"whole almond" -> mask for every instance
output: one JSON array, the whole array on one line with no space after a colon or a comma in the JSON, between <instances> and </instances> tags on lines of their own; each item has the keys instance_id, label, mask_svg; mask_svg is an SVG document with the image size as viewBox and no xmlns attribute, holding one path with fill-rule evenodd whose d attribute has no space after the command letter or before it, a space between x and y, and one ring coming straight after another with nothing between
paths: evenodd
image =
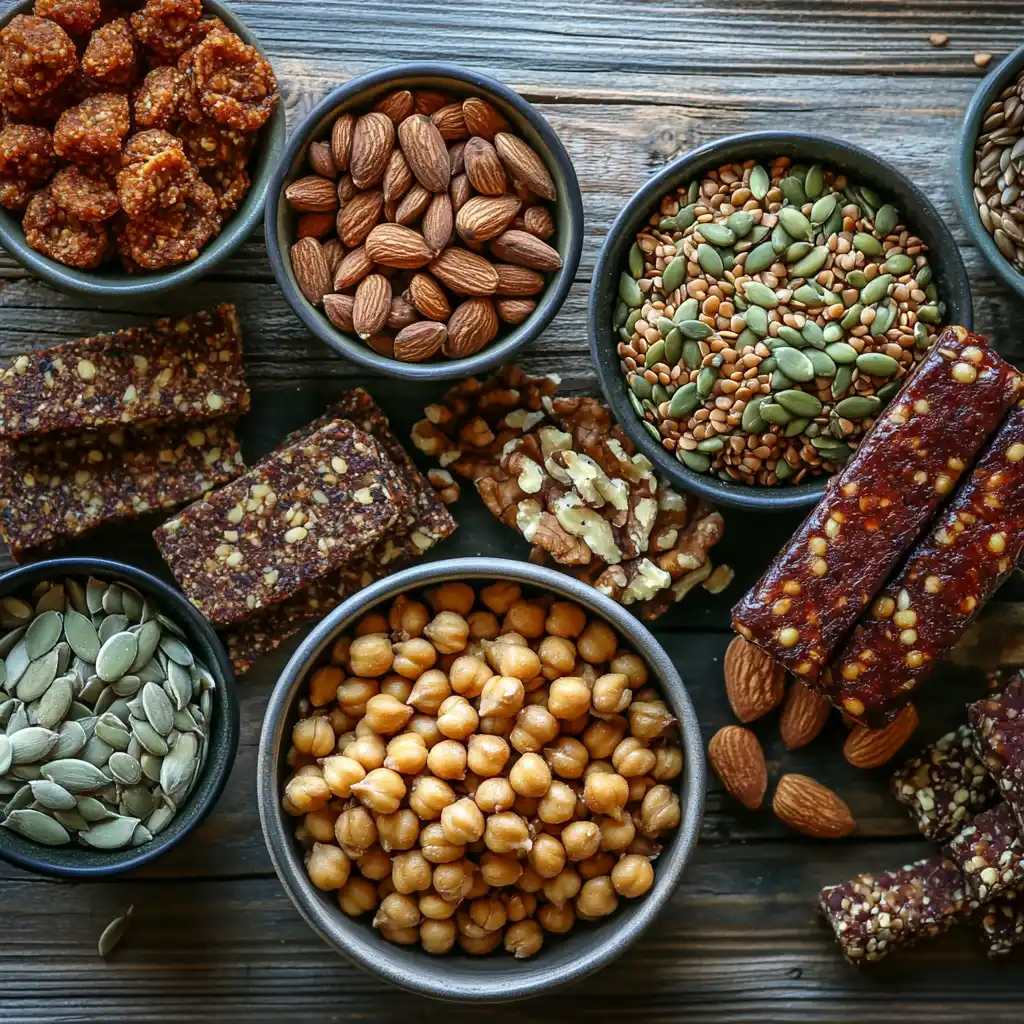
<instances>
[{"instance_id":1,"label":"whole almond","mask_svg":"<svg viewBox=\"0 0 1024 1024\"><path fill-rule=\"evenodd\" d=\"M365 245L360 245L350 251L343 257L334 273L333 286L335 291L344 291L354 286L366 276L373 269L373 262L366 250Z\"/></svg>"},{"instance_id":2,"label":"whole almond","mask_svg":"<svg viewBox=\"0 0 1024 1024\"><path fill-rule=\"evenodd\" d=\"M524 225L526 230L542 240L546 241L552 237L555 231L555 224L551 213L546 207L535 205L527 208L524 213Z\"/></svg>"},{"instance_id":3,"label":"whole almond","mask_svg":"<svg viewBox=\"0 0 1024 1024\"><path fill-rule=\"evenodd\" d=\"M381 274L370 274L361 281L356 290L352 316L354 328L361 338L366 339L382 330L385 326L390 310L392 292L389 280Z\"/></svg>"},{"instance_id":4,"label":"whole almond","mask_svg":"<svg viewBox=\"0 0 1024 1024\"><path fill-rule=\"evenodd\" d=\"M447 193L442 192L434 194L430 204L423 218L422 231L428 246L436 256L451 242L454 220L451 201Z\"/></svg>"},{"instance_id":5,"label":"whole almond","mask_svg":"<svg viewBox=\"0 0 1024 1024\"><path fill-rule=\"evenodd\" d=\"M796 681L790 688L780 719L780 732L783 743L787 750L795 750L808 745L818 736L825 724L832 709L832 705L827 698L815 692L802 683Z\"/></svg>"},{"instance_id":6,"label":"whole almond","mask_svg":"<svg viewBox=\"0 0 1024 1024\"><path fill-rule=\"evenodd\" d=\"M749 809L755 810L761 807L768 784L768 776L762 747L755 734L750 730L739 726L731 725L722 728L713 736L708 745L708 755L712 767L731 796Z\"/></svg>"},{"instance_id":7,"label":"whole almond","mask_svg":"<svg viewBox=\"0 0 1024 1024\"><path fill-rule=\"evenodd\" d=\"M427 244L423 236L413 229L397 224L379 224L371 230L365 241L366 253L373 262L384 266L405 269L413 269L425 266L436 254Z\"/></svg>"},{"instance_id":8,"label":"whole almond","mask_svg":"<svg viewBox=\"0 0 1024 1024\"><path fill-rule=\"evenodd\" d=\"M499 156L512 177L538 195L553 201L557 199L557 189L541 158L522 140L508 132L500 132L495 135L494 143Z\"/></svg>"},{"instance_id":9,"label":"whole almond","mask_svg":"<svg viewBox=\"0 0 1024 1024\"><path fill-rule=\"evenodd\" d=\"M434 194L416 181L399 203L395 213L395 221L400 224L407 225L412 224L425 214Z\"/></svg>"},{"instance_id":10,"label":"whole almond","mask_svg":"<svg viewBox=\"0 0 1024 1024\"><path fill-rule=\"evenodd\" d=\"M356 186L360 189L366 189L379 183L382 179L395 142L395 126L388 116L380 112L371 112L360 116L356 122L353 136L349 170Z\"/></svg>"},{"instance_id":11,"label":"whole almond","mask_svg":"<svg viewBox=\"0 0 1024 1024\"><path fill-rule=\"evenodd\" d=\"M855 767L865 769L879 767L892 759L916 731L920 720L914 704L907 704L889 724L882 728L870 729L857 724L847 736L843 749L846 760Z\"/></svg>"},{"instance_id":12,"label":"whole almond","mask_svg":"<svg viewBox=\"0 0 1024 1024\"><path fill-rule=\"evenodd\" d=\"M414 112L429 116L450 102L452 97L444 93L436 90L417 90L414 94Z\"/></svg>"},{"instance_id":13,"label":"whole almond","mask_svg":"<svg viewBox=\"0 0 1024 1024\"><path fill-rule=\"evenodd\" d=\"M481 242L490 240L503 232L515 217L520 205L518 199L511 195L499 196L478 195L471 198L459 211L455 220L456 229L461 237L468 242Z\"/></svg>"},{"instance_id":14,"label":"whole almond","mask_svg":"<svg viewBox=\"0 0 1024 1024\"><path fill-rule=\"evenodd\" d=\"M319 305L326 294L331 291L331 277L329 267L320 242L312 237L306 237L301 239L292 246L290 252L292 271L299 288L307 300L314 305Z\"/></svg>"},{"instance_id":15,"label":"whole almond","mask_svg":"<svg viewBox=\"0 0 1024 1024\"><path fill-rule=\"evenodd\" d=\"M450 179L450 163L445 142L440 132L428 116L420 114L415 114L406 118L398 127L399 142L412 172L419 183L432 192L447 191Z\"/></svg>"},{"instance_id":16,"label":"whole almond","mask_svg":"<svg viewBox=\"0 0 1024 1024\"><path fill-rule=\"evenodd\" d=\"M545 277L536 271L513 264L492 264L498 276L498 285L495 292L499 295L518 297L532 296L542 291L545 285Z\"/></svg>"},{"instance_id":17,"label":"whole almond","mask_svg":"<svg viewBox=\"0 0 1024 1024\"><path fill-rule=\"evenodd\" d=\"M432 275L425 272L414 274L408 286L407 295L409 300L423 317L431 320L446 321L450 315L451 309L448 299L443 289Z\"/></svg>"},{"instance_id":18,"label":"whole almond","mask_svg":"<svg viewBox=\"0 0 1024 1024\"><path fill-rule=\"evenodd\" d=\"M344 244L350 248L360 245L380 219L383 208L383 196L380 191L371 190L358 193L340 210L337 221L338 234Z\"/></svg>"},{"instance_id":19,"label":"whole almond","mask_svg":"<svg viewBox=\"0 0 1024 1024\"><path fill-rule=\"evenodd\" d=\"M325 313L332 324L341 330L349 332L354 330L352 317L354 302L354 296L350 295L332 293L325 296L323 301Z\"/></svg>"},{"instance_id":20,"label":"whole almond","mask_svg":"<svg viewBox=\"0 0 1024 1024\"><path fill-rule=\"evenodd\" d=\"M498 259L507 262L514 263L544 272L558 270L562 265L562 259L557 251L546 243L527 232L512 229L505 232L490 242L491 250Z\"/></svg>"},{"instance_id":21,"label":"whole almond","mask_svg":"<svg viewBox=\"0 0 1024 1024\"><path fill-rule=\"evenodd\" d=\"M339 172L346 172L349 168L355 123L354 115L347 113L338 118L332 127L330 146L334 164Z\"/></svg>"},{"instance_id":22,"label":"whole almond","mask_svg":"<svg viewBox=\"0 0 1024 1024\"><path fill-rule=\"evenodd\" d=\"M297 238L301 239L307 237L323 238L334 229L336 216L332 210L324 212L318 212L304 213L299 216L296 227Z\"/></svg>"},{"instance_id":23,"label":"whole almond","mask_svg":"<svg viewBox=\"0 0 1024 1024\"><path fill-rule=\"evenodd\" d=\"M492 301L486 298L475 297L466 300L454 309L447 325L447 338L443 347L444 354L452 358L460 358L469 356L481 350L496 336L499 326L498 320Z\"/></svg>"},{"instance_id":24,"label":"whole almond","mask_svg":"<svg viewBox=\"0 0 1024 1024\"><path fill-rule=\"evenodd\" d=\"M497 288L498 276L492 264L482 256L458 247L451 247L446 250L430 264L430 270L439 281L458 294L485 296L493 294Z\"/></svg>"},{"instance_id":25,"label":"whole almond","mask_svg":"<svg viewBox=\"0 0 1024 1024\"><path fill-rule=\"evenodd\" d=\"M317 174L298 179L285 188L285 197L293 209L299 212L317 212L332 211L338 207L338 199L334 182Z\"/></svg>"},{"instance_id":26,"label":"whole almond","mask_svg":"<svg viewBox=\"0 0 1024 1024\"><path fill-rule=\"evenodd\" d=\"M488 140L492 140L497 132L508 131L510 126L505 119L492 104L483 98L474 96L464 100L462 106L463 114L467 128L471 135L483 137Z\"/></svg>"},{"instance_id":27,"label":"whole almond","mask_svg":"<svg viewBox=\"0 0 1024 1024\"><path fill-rule=\"evenodd\" d=\"M337 190L338 202L342 205L350 201L358 194L358 190L353 182L350 174L346 173L338 180Z\"/></svg>"},{"instance_id":28,"label":"whole almond","mask_svg":"<svg viewBox=\"0 0 1024 1024\"><path fill-rule=\"evenodd\" d=\"M437 128L444 140L451 141L468 138L469 134L465 119L461 102L452 102L434 111L430 116L431 121Z\"/></svg>"},{"instance_id":29,"label":"whole almond","mask_svg":"<svg viewBox=\"0 0 1024 1024\"><path fill-rule=\"evenodd\" d=\"M308 161L311 168L316 174L334 180L337 176L337 169L334 163L330 143L317 140L310 145L308 153Z\"/></svg>"},{"instance_id":30,"label":"whole almond","mask_svg":"<svg viewBox=\"0 0 1024 1024\"><path fill-rule=\"evenodd\" d=\"M473 196L473 189L466 174L462 173L452 178L449 192L454 213L457 214L460 209Z\"/></svg>"},{"instance_id":31,"label":"whole almond","mask_svg":"<svg viewBox=\"0 0 1024 1024\"><path fill-rule=\"evenodd\" d=\"M386 95L375 105L374 110L386 114L396 126L413 112L414 106L414 99L412 93L408 90L396 90Z\"/></svg>"},{"instance_id":32,"label":"whole almond","mask_svg":"<svg viewBox=\"0 0 1024 1024\"><path fill-rule=\"evenodd\" d=\"M741 723L751 722L769 713L782 702L785 692L785 670L760 649L742 637L737 636L731 641L725 655L723 667L727 696L734 713Z\"/></svg>"},{"instance_id":33,"label":"whole almond","mask_svg":"<svg viewBox=\"0 0 1024 1024\"><path fill-rule=\"evenodd\" d=\"M496 196L508 192L509 182L504 167L493 145L485 139L474 136L466 144L464 155L466 174L474 189L482 194Z\"/></svg>"},{"instance_id":34,"label":"whole almond","mask_svg":"<svg viewBox=\"0 0 1024 1024\"><path fill-rule=\"evenodd\" d=\"M797 832L816 838L842 838L853 832L856 826L849 809L845 802L829 789L808 776L788 773L779 780L773 800L773 809L777 817L785 824Z\"/></svg>"},{"instance_id":35,"label":"whole almond","mask_svg":"<svg viewBox=\"0 0 1024 1024\"><path fill-rule=\"evenodd\" d=\"M499 317L505 322L514 325L521 324L530 317L536 308L536 302L529 299L501 299L496 302L496 306Z\"/></svg>"},{"instance_id":36,"label":"whole almond","mask_svg":"<svg viewBox=\"0 0 1024 1024\"><path fill-rule=\"evenodd\" d=\"M333 279L345 256L345 248L338 237L333 237L322 243L325 259L326 259Z\"/></svg>"},{"instance_id":37,"label":"whole almond","mask_svg":"<svg viewBox=\"0 0 1024 1024\"><path fill-rule=\"evenodd\" d=\"M464 153L466 141L458 141L453 143L448 147L450 168L450 172L452 177L462 173L464 170Z\"/></svg>"},{"instance_id":38,"label":"whole almond","mask_svg":"<svg viewBox=\"0 0 1024 1024\"><path fill-rule=\"evenodd\" d=\"M392 152L385 171L382 184L382 190L385 202L398 202L409 191L415 180L401 149L396 147Z\"/></svg>"},{"instance_id":39,"label":"whole almond","mask_svg":"<svg viewBox=\"0 0 1024 1024\"><path fill-rule=\"evenodd\" d=\"M390 358L394 358L394 348L395 336L390 332L386 331L382 331L374 334L369 337L364 339L368 347L378 354Z\"/></svg>"},{"instance_id":40,"label":"whole almond","mask_svg":"<svg viewBox=\"0 0 1024 1024\"><path fill-rule=\"evenodd\" d=\"M399 331L420 320L419 314L415 307L403 296L393 294L386 326L388 329Z\"/></svg>"},{"instance_id":41,"label":"whole almond","mask_svg":"<svg viewBox=\"0 0 1024 1024\"><path fill-rule=\"evenodd\" d=\"M383 206L383 219L389 223L395 223L398 203L393 200L385 200Z\"/></svg>"},{"instance_id":42,"label":"whole almond","mask_svg":"<svg viewBox=\"0 0 1024 1024\"><path fill-rule=\"evenodd\" d=\"M428 359L440 351L447 338L447 330L445 324L427 320L422 320L405 327L396 335L394 343L394 356L402 361L416 362Z\"/></svg>"}]
</instances>

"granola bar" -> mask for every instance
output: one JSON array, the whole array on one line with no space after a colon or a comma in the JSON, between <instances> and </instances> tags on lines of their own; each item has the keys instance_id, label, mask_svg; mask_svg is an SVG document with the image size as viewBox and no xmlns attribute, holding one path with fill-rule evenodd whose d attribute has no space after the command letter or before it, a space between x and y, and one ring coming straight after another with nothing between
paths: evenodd
<instances>
[{"instance_id":1,"label":"granola bar","mask_svg":"<svg viewBox=\"0 0 1024 1024\"><path fill-rule=\"evenodd\" d=\"M155 323L65 343L49 349L24 353L7 362L0 374L0 438L10 440L62 431L76 431L154 422L202 421L221 416L242 414L249 408L250 396L244 373L240 329L234 306L220 305L215 310L179 319L161 319Z\"/></svg>"},{"instance_id":2,"label":"granola bar","mask_svg":"<svg viewBox=\"0 0 1024 1024\"><path fill-rule=\"evenodd\" d=\"M1011 810L1004 802L980 814L944 847L944 853L957 864L962 873L971 908L975 909L1003 893L1016 891L1024 882L1024 844L1021 840L1017 822Z\"/></svg>"},{"instance_id":3,"label":"granola bar","mask_svg":"<svg viewBox=\"0 0 1024 1024\"><path fill-rule=\"evenodd\" d=\"M245 468L232 424L224 419L205 423L83 433L74 437L0 443L0 533L16 559L33 549L82 534L106 521L134 517L153 510L169 509L193 500L238 476Z\"/></svg>"},{"instance_id":4,"label":"granola bar","mask_svg":"<svg viewBox=\"0 0 1024 1024\"><path fill-rule=\"evenodd\" d=\"M832 928L843 954L851 964L858 965L877 961L900 949L910 947L922 938L934 936L948 930L965 908L964 891L957 866L940 855L895 870L874 875L862 874L845 883L823 888L819 897L821 911Z\"/></svg>"},{"instance_id":5,"label":"granola bar","mask_svg":"<svg viewBox=\"0 0 1024 1024\"><path fill-rule=\"evenodd\" d=\"M993 959L1007 954L1015 947L1024 944L1024 901L1019 898L1001 898L988 905L981 920L982 940L987 948L988 956Z\"/></svg>"},{"instance_id":6,"label":"granola bar","mask_svg":"<svg viewBox=\"0 0 1024 1024\"><path fill-rule=\"evenodd\" d=\"M196 607L213 622L226 625L246 618L283 600L355 558L382 539L407 510L413 499L396 468L374 439L346 421L333 421L306 439L267 457L240 479L192 505L153 533L159 548L183 590Z\"/></svg>"},{"instance_id":7,"label":"granola bar","mask_svg":"<svg viewBox=\"0 0 1024 1024\"><path fill-rule=\"evenodd\" d=\"M842 641L891 572L895 563L908 550L1016 399L1022 382L1019 372L988 348L984 339L957 327L947 329L864 439L855 454L831 483L824 498L805 520L788 547L733 610L734 628L813 687ZM860 701L852 697L841 708L857 719L865 709Z\"/></svg>"},{"instance_id":8,"label":"granola bar","mask_svg":"<svg viewBox=\"0 0 1024 1024\"><path fill-rule=\"evenodd\" d=\"M896 800L906 806L922 834L927 838L937 842L949 840L977 814L991 806L998 798L998 791L987 769L974 750L973 729L967 725L939 739L893 774L891 789Z\"/></svg>"},{"instance_id":9,"label":"granola bar","mask_svg":"<svg viewBox=\"0 0 1024 1024\"><path fill-rule=\"evenodd\" d=\"M1024 694L1018 686L1012 684L1001 696L982 699L968 707L968 716L975 733L978 751L1004 798L1015 815L1020 826L1024 829Z\"/></svg>"}]
</instances>

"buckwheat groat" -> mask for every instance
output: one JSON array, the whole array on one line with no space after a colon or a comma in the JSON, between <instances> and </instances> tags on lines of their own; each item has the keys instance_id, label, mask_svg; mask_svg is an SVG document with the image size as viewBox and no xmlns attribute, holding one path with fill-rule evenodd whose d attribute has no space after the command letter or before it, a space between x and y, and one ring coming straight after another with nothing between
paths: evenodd
<instances>
[{"instance_id":1,"label":"buckwheat groat","mask_svg":"<svg viewBox=\"0 0 1024 1024\"><path fill-rule=\"evenodd\" d=\"M1024 884L1024 845L1021 841L1016 820L1010 808L1004 802L979 815L968 825L944 848L944 852L960 869L971 908L975 909L1002 894L1015 891Z\"/></svg>"},{"instance_id":2,"label":"buckwheat groat","mask_svg":"<svg viewBox=\"0 0 1024 1024\"><path fill-rule=\"evenodd\" d=\"M61 431L84 430L144 423L196 421L244 413L251 399L245 379L239 323L233 305L221 305L214 310L179 319L161 319L152 324L65 343L46 350L25 352L8 361L0 374L0 438L9 440Z\"/></svg>"},{"instance_id":3,"label":"buckwheat groat","mask_svg":"<svg viewBox=\"0 0 1024 1024\"><path fill-rule=\"evenodd\" d=\"M194 605L213 622L230 625L281 601L366 552L369 547L382 539L411 505L412 497L394 466L372 438L346 421L334 421L308 438L268 456L244 476L187 509L154 532L156 542L180 585Z\"/></svg>"},{"instance_id":4,"label":"buckwheat groat","mask_svg":"<svg viewBox=\"0 0 1024 1024\"><path fill-rule=\"evenodd\" d=\"M975 734L976 748L996 782L999 790L1016 817L1018 825L1024 828L1024 696L1019 687L1011 685L1000 697L982 699L968 707L968 715Z\"/></svg>"},{"instance_id":5,"label":"buckwheat groat","mask_svg":"<svg viewBox=\"0 0 1024 1024\"><path fill-rule=\"evenodd\" d=\"M982 940L987 948L988 956L993 959L1009 953L1013 948L1024 943L1024 900L1017 898L1005 898L993 902L986 909L981 922L982 930Z\"/></svg>"},{"instance_id":6,"label":"buckwheat groat","mask_svg":"<svg viewBox=\"0 0 1024 1024\"><path fill-rule=\"evenodd\" d=\"M878 595L830 670L837 690L833 700L846 711L876 727L890 721L909 700L917 686L952 649L974 617L1009 575L1024 548L1024 518L1018 512L1024 505L1024 408L1018 406L994 437L970 475L959 488L950 505L937 518L928 535L913 548L898 575Z\"/></svg>"},{"instance_id":7,"label":"buckwheat groat","mask_svg":"<svg viewBox=\"0 0 1024 1024\"><path fill-rule=\"evenodd\" d=\"M956 327L947 329L829 487L827 493L798 530L791 544L733 610L734 628L813 687L841 642L892 570L894 564L912 545L1017 397L1021 384L1020 373L989 349L983 338ZM856 719L865 709L853 699L844 709Z\"/></svg>"},{"instance_id":8,"label":"buckwheat groat","mask_svg":"<svg viewBox=\"0 0 1024 1024\"><path fill-rule=\"evenodd\" d=\"M849 882L823 888L819 897L822 913L832 927L843 954L854 965L878 961L897 950L910 947L921 939L940 934L949 928L964 909L964 891L956 865L940 855L889 872L859 875Z\"/></svg>"},{"instance_id":9,"label":"buckwheat groat","mask_svg":"<svg viewBox=\"0 0 1024 1024\"><path fill-rule=\"evenodd\" d=\"M172 508L193 500L238 476L244 469L240 448L231 423L221 420L202 425L176 425L81 434L68 438L0 443L0 533L16 559L29 550L43 547L57 540L80 535L111 519L133 518L150 511Z\"/></svg>"}]
</instances>

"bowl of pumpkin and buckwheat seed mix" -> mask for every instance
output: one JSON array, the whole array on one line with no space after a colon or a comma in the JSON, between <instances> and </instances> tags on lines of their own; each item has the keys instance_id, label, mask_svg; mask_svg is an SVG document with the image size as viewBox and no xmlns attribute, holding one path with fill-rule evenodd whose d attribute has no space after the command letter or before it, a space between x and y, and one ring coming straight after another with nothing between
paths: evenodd
<instances>
[{"instance_id":1,"label":"bowl of pumpkin and buckwheat seed mix","mask_svg":"<svg viewBox=\"0 0 1024 1024\"><path fill-rule=\"evenodd\" d=\"M672 482L722 505L780 511L812 505L822 496L828 478L840 469L946 324L973 324L969 282L955 242L927 196L903 174L865 149L833 138L802 133L766 132L727 137L688 153L651 178L620 212L599 254L589 297L589 333L593 357L605 397L632 440Z\"/></svg>"}]
</instances>

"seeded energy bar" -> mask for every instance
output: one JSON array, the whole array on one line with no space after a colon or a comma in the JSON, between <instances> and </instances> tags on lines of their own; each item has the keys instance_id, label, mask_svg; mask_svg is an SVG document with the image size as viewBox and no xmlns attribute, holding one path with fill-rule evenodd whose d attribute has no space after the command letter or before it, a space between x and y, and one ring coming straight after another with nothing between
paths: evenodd
<instances>
[{"instance_id":1,"label":"seeded energy bar","mask_svg":"<svg viewBox=\"0 0 1024 1024\"><path fill-rule=\"evenodd\" d=\"M944 852L957 866L962 874L971 909L976 909L1002 894L1015 893L1024 883L1024 849L1015 817L1009 807L1003 803L979 815L958 834L946 847Z\"/></svg>"},{"instance_id":2,"label":"seeded energy bar","mask_svg":"<svg viewBox=\"0 0 1024 1024\"><path fill-rule=\"evenodd\" d=\"M197 421L246 412L251 401L244 374L240 330L234 306L224 304L213 311L179 319L162 319L152 324L65 343L52 348L18 355L0 370L0 438L9 440L64 431L78 431L154 422Z\"/></svg>"},{"instance_id":3,"label":"seeded energy bar","mask_svg":"<svg viewBox=\"0 0 1024 1024\"><path fill-rule=\"evenodd\" d=\"M974 617L1011 572L1024 548L1024 408L1018 406L1000 429L953 500L935 521L928 535L913 548L902 570L880 593L835 662L832 672L836 704L875 726L885 725L906 705L916 687L952 649Z\"/></svg>"},{"instance_id":4,"label":"seeded energy bar","mask_svg":"<svg viewBox=\"0 0 1024 1024\"><path fill-rule=\"evenodd\" d=\"M982 921L982 940L987 948L988 956L994 958L1007 954L1016 946L1024 944L1024 900L1004 898L991 903L986 909Z\"/></svg>"},{"instance_id":5,"label":"seeded energy bar","mask_svg":"<svg viewBox=\"0 0 1024 1024\"><path fill-rule=\"evenodd\" d=\"M902 555L910 547L1017 397L1021 379L1017 371L988 348L984 339L958 327L948 328L865 438L854 456L831 482L824 498L805 520L789 546L733 610L734 628L812 686L842 641ZM852 700L847 712L858 718L864 709Z\"/></svg>"},{"instance_id":6,"label":"seeded energy bar","mask_svg":"<svg viewBox=\"0 0 1024 1024\"><path fill-rule=\"evenodd\" d=\"M186 595L207 618L218 624L232 624L281 601L363 553L383 538L404 513L412 500L393 464L372 438L346 421L334 421L304 440L268 456L243 477L188 508L153 533L158 546Z\"/></svg>"},{"instance_id":7,"label":"seeded energy bar","mask_svg":"<svg viewBox=\"0 0 1024 1024\"><path fill-rule=\"evenodd\" d=\"M974 729L977 750L1015 816L1019 826L1024 830L1024 695L1019 686L1010 686L1002 696L984 699L967 707L969 720Z\"/></svg>"},{"instance_id":8,"label":"seeded energy bar","mask_svg":"<svg viewBox=\"0 0 1024 1024\"><path fill-rule=\"evenodd\" d=\"M0 532L16 560L24 553L62 539L80 535L108 520L136 517L148 511L171 508L193 500L244 472L241 452L232 425L224 419L201 425L178 425L84 433L68 437L0 443Z\"/></svg>"}]
</instances>

